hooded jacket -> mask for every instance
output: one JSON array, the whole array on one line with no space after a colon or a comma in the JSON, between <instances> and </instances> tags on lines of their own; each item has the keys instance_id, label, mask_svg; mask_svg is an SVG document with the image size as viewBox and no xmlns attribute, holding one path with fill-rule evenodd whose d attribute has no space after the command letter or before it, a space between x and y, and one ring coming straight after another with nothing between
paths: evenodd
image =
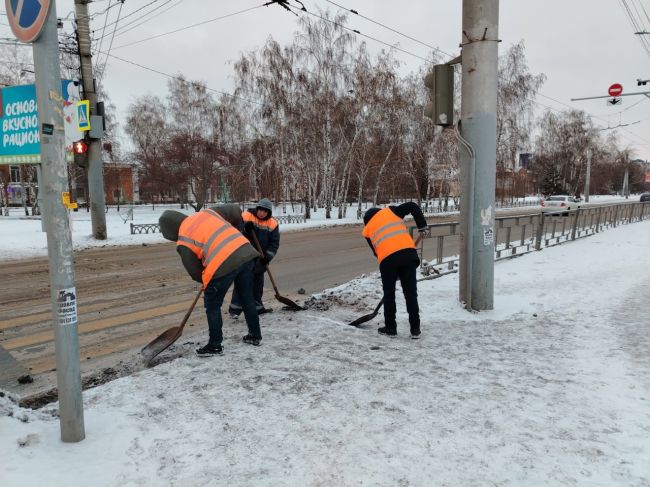
<instances>
[{"instance_id":1,"label":"hooded jacket","mask_svg":"<svg viewBox=\"0 0 650 487\"><path fill-rule=\"evenodd\" d=\"M213 278L225 275L247 262L259 257L259 253L250 244L246 244L236 249L219 267L214 274ZM161 231L166 239L173 240L178 240L178 229L187 216L177 211L167 210L161 216L159 220ZM202 282L202 276L204 268L203 263L191 249L185 246L179 245L177 251L181 257L182 262L186 270L193 280L198 282ZM222 216L229 224L238 229L242 221L241 216L241 211L238 205L234 204L226 204L209 208Z\"/></svg>"}]
</instances>

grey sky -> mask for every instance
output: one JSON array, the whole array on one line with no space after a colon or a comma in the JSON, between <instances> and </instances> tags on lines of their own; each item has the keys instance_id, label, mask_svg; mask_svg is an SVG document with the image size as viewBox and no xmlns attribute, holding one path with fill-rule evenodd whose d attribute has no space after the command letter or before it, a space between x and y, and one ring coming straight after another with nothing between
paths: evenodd
<instances>
[{"instance_id":1,"label":"grey sky","mask_svg":"<svg viewBox=\"0 0 650 487\"><path fill-rule=\"evenodd\" d=\"M650 78L650 55L645 52L625 13L620 0L500 0L500 50L524 38L529 66L534 73L545 73L547 78L537 102L559 109L569 106L584 110L597 117L596 122L603 127L642 121L619 130L622 142L632 147L640 158L650 159L650 102L640 97L625 97L621 107L606 106L605 100L570 102L571 97L606 95L608 86L614 82L622 82L625 92L641 91L636 84L636 78ZM203 80L210 88L229 92L232 88L232 62L243 52L258 48L271 36L282 44L290 40L297 28L297 17L275 5L263 7L187 30L130 46L120 47L125 44L206 20L263 4L265 0L240 0L236 2L219 0L159 0L130 17L125 17L153 0L126 0L122 8L120 27L157 6L156 14L172 7L149 22L114 38L111 54L169 74L182 73L191 79ZM408 1L370 0L335 0L338 4L450 53L458 53L461 25L461 0L412 0ZM166 77L111 58L104 82L121 116L135 97L148 93L162 95L166 94ZM427 48L352 14L348 26L368 35L423 57L427 56ZM644 27L650 30L650 0L626 0L645 21ZM396 56L403 64L402 73L414 72L424 61L397 51ZM338 10L336 6L324 0L303 0L307 9L316 13L317 7ZM58 16L65 17L73 8L73 0L57 0ZM91 13L100 12L108 6L110 0L100 0L90 5ZM98 15L91 25L99 38L104 22L104 15ZM385 47L373 40L364 39L372 53ZM110 8L109 24L117 18L119 7ZM109 35L103 40L102 51L106 51L111 40ZM112 33L113 25L106 28L106 33ZM4 34L9 28L1 27Z\"/></svg>"}]
</instances>

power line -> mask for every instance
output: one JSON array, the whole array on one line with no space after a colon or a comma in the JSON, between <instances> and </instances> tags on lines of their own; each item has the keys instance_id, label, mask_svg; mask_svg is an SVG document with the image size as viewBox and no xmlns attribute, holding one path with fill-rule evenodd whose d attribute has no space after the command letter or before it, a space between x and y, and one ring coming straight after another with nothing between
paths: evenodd
<instances>
[{"instance_id":1,"label":"power line","mask_svg":"<svg viewBox=\"0 0 650 487\"><path fill-rule=\"evenodd\" d=\"M420 44L426 47L439 52L453 58L456 56L445 52L440 49L408 35L382 23L374 20L366 16L361 14L357 11L353 9L349 9L330 0L324 0L329 3L367 20L375 24L385 28L404 37Z\"/></svg>"},{"instance_id":2,"label":"power line","mask_svg":"<svg viewBox=\"0 0 650 487\"><path fill-rule=\"evenodd\" d=\"M119 49L161 37L179 32L202 25L244 13L261 7L264 5L259 5L254 7L253 7L210 19L170 31L149 37L115 47Z\"/></svg>"},{"instance_id":3,"label":"power line","mask_svg":"<svg viewBox=\"0 0 650 487\"><path fill-rule=\"evenodd\" d=\"M150 17L135 25L123 30L125 26L122 26L119 30L118 28L117 37L118 37L128 32L133 30L142 25L150 21L166 12L171 9L179 5L186 0L178 0L176 4L171 5L167 8ZM151 14L155 9L150 12Z\"/></svg>"},{"instance_id":4,"label":"power line","mask_svg":"<svg viewBox=\"0 0 650 487\"><path fill-rule=\"evenodd\" d=\"M126 28L131 26L141 20L155 12L157 10L163 7L169 3L174 0L166 0L161 4L153 7L150 11L142 13L143 14L131 20L116 27L117 36L123 29L131 30ZM109 35L102 33L102 37L97 38L92 40L99 40ZM144 8L153 4L153 3L148 4L143 7Z\"/></svg>"},{"instance_id":5,"label":"power line","mask_svg":"<svg viewBox=\"0 0 650 487\"><path fill-rule=\"evenodd\" d=\"M121 20L123 20L131 16L153 4L159 1L160 0L152 0L152 1L148 3L133 11L121 18ZM111 26L118 23L120 19L118 15L118 19L108 24L107 26ZM119 1L123 4L125 0L121 0Z\"/></svg>"},{"instance_id":6,"label":"power line","mask_svg":"<svg viewBox=\"0 0 650 487\"><path fill-rule=\"evenodd\" d=\"M105 16L103 29L102 30L102 37L100 38L100 42L99 47L95 50L97 51L101 50L102 46L104 33L106 28L106 26L108 19L108 12ZM109 4L108 7L109 9L112 1L113 0L109 0Z\"/></svg>"},{"instance_id":7,"label":"power line","mask_svg":"<svg viewBox=\"0 0 650 487\"><path fill-rule=\"evenodd\" d=\"M116 59L123 62L140 68L166 77L170 79L185 80L182 76L173 75L164 72L138 63L112 54L101 52L108 57ZM206 85L203 85L206 90L226 96L231 98L240 100L245 102L262 106L267 106L263 103L251 100L219 90L211 88Z\"/></svg>"},{"instance_id":8,"label":"power line","mask_svg":"<svg viewBox=\"0 0 650 487\"><path fill-rule=\"evenodd\" d=\"M350 28L344 25L315 13L308 11L304 11L306 13L327 22L366 38L370 39L386 46L422 60L430 64L433 64L433 62L423 57L411 52L368 35L361 33L359 30ZM295 12L304 12L296 7L291 5L287 5Z\"/></svg>"},{"instance_id":9,"label":"power line","mask_svg":"<svg viewBox=\"0 0 650 487\"><path fill-rule=\"evenodd\" d=\"M108 62L108 57L112 48L113 41L115 36L115 31L117 27L119 21L122 8L122 6L124 2L121 2L116 21L115 22L115 28L113 31L113 35L111 39L108 51L105 58L99 78L98 83L99 84L103 78Z\"/></svg>"}]
</instances>

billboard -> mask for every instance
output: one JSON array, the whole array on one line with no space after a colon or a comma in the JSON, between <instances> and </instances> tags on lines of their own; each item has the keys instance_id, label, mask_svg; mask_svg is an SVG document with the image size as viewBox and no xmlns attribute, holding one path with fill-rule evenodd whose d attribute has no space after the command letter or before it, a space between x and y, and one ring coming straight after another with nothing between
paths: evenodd
<instances>
[{"instance_id":1,"label":"billboard","mask_svg":"<svg viewBox=\"0 0 650 487\"><path fill-rule=\"evenodd\" d=\"M40 133L38 125L38 117L35 84L1 88L0 93L0 164L31 164L40 163ZM83 137L77 128L76 102L80 99L78 82L69 80L62 80L62 109L66 140L66 149L71 151L73 142ZM69 155L68 160L73 158Z\"/></svg>"}]
</instances>

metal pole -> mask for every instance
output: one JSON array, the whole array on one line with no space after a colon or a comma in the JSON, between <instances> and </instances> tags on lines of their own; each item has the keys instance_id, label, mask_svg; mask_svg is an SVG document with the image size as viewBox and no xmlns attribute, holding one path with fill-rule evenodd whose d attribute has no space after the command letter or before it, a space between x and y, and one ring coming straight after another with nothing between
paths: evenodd
<instances>
[{"instance_id":1,"label":"metal pole","mask_svg":"<svg viewBox=\"0 0 650 487\"><path fill-rule=\"evenodd\" d=\"M592 155L591 150L589 150L588 148L587 153L587 163L586 176L584 194L585 192L585 202L587 203L589 202L590 192L591 164Z\"/></svg>"},{"instance_id":2,"label":"metal pole","mask_svg":"<svg viewBox=\"0 0 650 487\"><path fill-rule=\"evenodd\" d=\"M41 142L42 178L40 182L47 233L50 283L54 323L60 427L62 442L78 442L85 438L81 387L75 280L71 236L67 211L62 202L62 193L67 191L67 172L65 156L65 144L57 27L56 7L55 2L51 2L46 22L41 35L33 45L38 113Z\"/></svg>"},{"instance_id":3,"label":"metal pole","mask_svg":"<svg viewBox=\"0 0 650 487\"><path fill-rule=\"evenodd\" d=\"M88 150L88 177L89 193L87 197L90 204L92 229L93 237L99 240L105 240L107 235L105 209L105 197L103 175L101 139L90 139ZM98 112L96 108L97 100L95 89L91 56L91 48L88 7L87 6L88 0L75 0L75 8L80 56L83 90L85 98L89 100L91 116Z\"/></svg>"},{"instance_id":4,"label":"metal pole","mask_svg":"<svg viewBox=\"0 0 650 487\"><path fill-rule=\"evenodd\" d=\"M36 164L37 179L38 185L37 202L41 218L41 231L46 232L47 230L45 217L43 209L44 204L43 203L43 186L42 171L41 164Z\"/></svg>"},{"instance_id":5,"label":"metal pole","mask_svg":"<svg viewBox=\"0 0 650 487\"><path fill-rule=\"evenodd\" d=\"M625 168L623 186L623 193L626 199L630 198L629 197L629 161L627 161Z\"/></svg>"},{"instance_id":6,"label":"metal pole","mask_svg":"<svg viewBox=\"0 0 650 487\"><path fill-rule=\"evenodd\" d=\"M498 0L463 0L462 44L461 135L474 150L474 174L469 174L472 161L468 151L460 150L460 161L462 186L461 219L466 218L461 227L461 300L465 300L469 310L484 310L493 309L494 281L494 236L496 168L496 121L498 54ZM473 189L468 186L471 179L476 182Z\"/></svg>"}]
</instances>

